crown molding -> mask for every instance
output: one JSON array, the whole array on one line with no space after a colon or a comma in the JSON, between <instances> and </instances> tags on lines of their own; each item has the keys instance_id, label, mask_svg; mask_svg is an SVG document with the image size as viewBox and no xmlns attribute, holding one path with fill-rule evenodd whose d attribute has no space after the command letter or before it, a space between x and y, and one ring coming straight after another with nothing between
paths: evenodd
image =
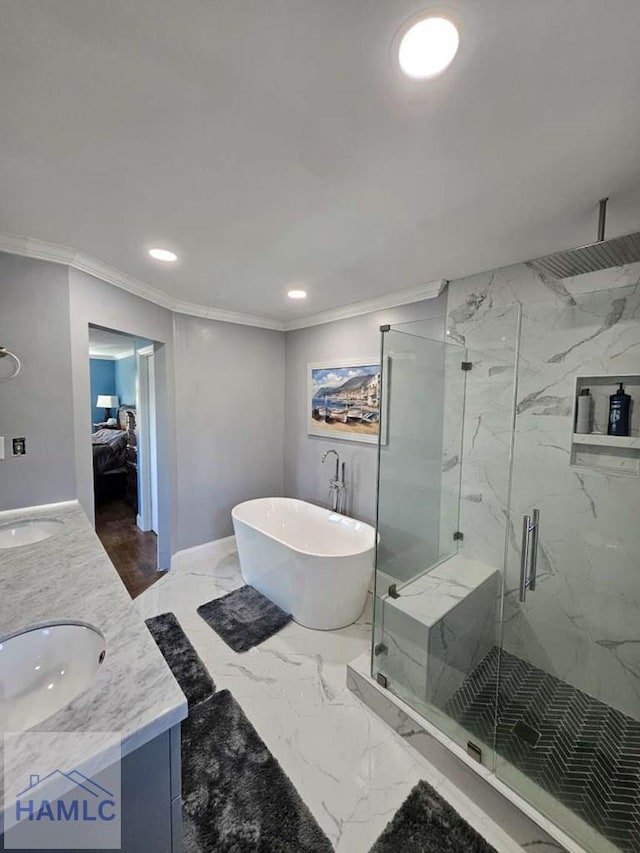
<instances>
[{"instance_id":1,"label":"crown molding","mask_svg":"<svg viewBox=\"0 0 640 853\"><path fill-rule=\"evenodd\" d=\"M319 325L438 297L449 283L444 279L438 279L417 287L354 303L338 308L283 322L256 315L245 314L179 300L87 254L72 248L32 238L0 233L0 252L18 255L64 265L93 276L147 301L173 312L223 322L285 332Z\"/></svg>"},{"instance_id":2,"label":"crown molding","mask_svg":"<svg viewBox=\"0 0 640 853\"><path fill-rule=\"evenodd\" d=\"M353 303L334 309L288 321L283 324L285 332L342 320L370 313L386 310L404 305L438 297L443 291L449 282L445 279L438 279L414 288L395 292L380 297L376 297Z\"/></svg>"},{"instance_id":3,"label":"crown molding","mask_svg":"<svg viewBox=\"0 0 640 853\"><path fill-rule=\"evenodd\" d=\"M0 252L4 252L64 265L93 276L143 299L173 312L225 322L280 331L284 331L282 322L259 316L234 312L179 300L154 287L142 282L91 256L75 249L32 238L0 233Z\"/></svg>"},{"instance_id":4,"label":"crown molding","mask_svg":"<svg viewBox=\"0 0 640 853\"><path fill-rule=\"evenodd\" d=\"M250 315L182 301L171 298L171 310L177 313L189 315L228 323L244 325L278 331L285 331L283 322L256 315Z\"/></svg>"}]
</instances>

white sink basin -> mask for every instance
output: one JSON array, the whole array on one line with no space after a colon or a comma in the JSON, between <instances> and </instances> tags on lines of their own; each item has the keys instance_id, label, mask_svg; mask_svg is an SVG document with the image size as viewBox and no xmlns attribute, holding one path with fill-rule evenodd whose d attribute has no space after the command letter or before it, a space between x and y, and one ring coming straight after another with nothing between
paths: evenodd
<instances>
[{"instance_id":1,"label":"white sink basin","mask_svg":"<svg viewBox=\"0 0 640 853\"><path fill-rule=\"evenodd\" d=\"M106 641L100 631L83 623L69 622L65 623L52 623L25 630L0 640L0 731L23 731L43 721L72 701L91 684L104 658Z\"/></svg>"},{"instance_id":2,"label":"white sink basin","mask_svg":"<svg viewBox=\"0 0 640 853\"><path fill-rule=\"evenodd\" d=\"M63 526L62 522L54 520L27 520L0 525L0 549L14 548L42 541L52 537L59 533Z\"/></svg>"}]
</instances>

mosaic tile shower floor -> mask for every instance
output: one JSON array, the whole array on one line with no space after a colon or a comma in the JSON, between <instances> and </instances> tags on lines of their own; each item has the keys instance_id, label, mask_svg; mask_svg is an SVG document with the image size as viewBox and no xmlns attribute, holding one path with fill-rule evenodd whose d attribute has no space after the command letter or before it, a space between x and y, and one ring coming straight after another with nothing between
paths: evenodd
<instances>
[{"instance_id":1,"label":"mosaic tile shower floor","mask_svg":"<svg viewBox=\"0 0 640 853\"><path fill-rule=\"evenodd\" d=\"M626 853L640 853L640 723L549 674L506 652L494 647L448 702L443 710L468 731L487 744L493 744L495 702L498 694L499 718L495 744L497 753L569 808Z\"/></svg>"}]
</instances>

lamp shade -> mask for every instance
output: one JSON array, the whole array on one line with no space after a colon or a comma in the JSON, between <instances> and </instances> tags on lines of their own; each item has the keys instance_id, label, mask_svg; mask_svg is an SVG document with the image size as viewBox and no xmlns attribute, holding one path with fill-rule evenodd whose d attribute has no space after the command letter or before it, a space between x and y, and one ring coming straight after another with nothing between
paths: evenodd
<instances>
[{"instance_id":1,"label":"lamp shade","mask_svg":"<svg viewBox=\"0 0 640 853\"><path fill-rule=\"evenodd\" d=\"M97 399L96 408L115 408L119 406L119 397L112 395L98 395Z\"/></svg>"}]
</instances>

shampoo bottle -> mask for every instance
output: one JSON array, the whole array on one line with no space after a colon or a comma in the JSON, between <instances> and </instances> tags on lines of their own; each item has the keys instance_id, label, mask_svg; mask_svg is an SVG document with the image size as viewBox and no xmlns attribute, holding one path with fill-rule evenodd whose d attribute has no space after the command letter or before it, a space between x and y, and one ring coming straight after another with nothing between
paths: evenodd
<instances>
[{"instance_id":1,"label":"shampoo bottle","mask_svg":"<svg viewBox=\"0 0 640 853\"><path fill-rule=\"evenodd\" d=\"M577 408L575 432L581 434L591 434L593 427L593 399L588 388L583 388L580 391L577 401Z\"/></svg>"},{"instance_id":2,"label":"shampoo bottle","mask_svg":"<svg viewBox=\"0 0 640 853\"><path fill-rule=\"evenodd\" d=\"M615 436L629 436L630 409L631 397L624 392L623 385L621 382L619 388L616 393L610 396L610 402L608 426L608 434Z\"/></svg>"}]
</instances>

